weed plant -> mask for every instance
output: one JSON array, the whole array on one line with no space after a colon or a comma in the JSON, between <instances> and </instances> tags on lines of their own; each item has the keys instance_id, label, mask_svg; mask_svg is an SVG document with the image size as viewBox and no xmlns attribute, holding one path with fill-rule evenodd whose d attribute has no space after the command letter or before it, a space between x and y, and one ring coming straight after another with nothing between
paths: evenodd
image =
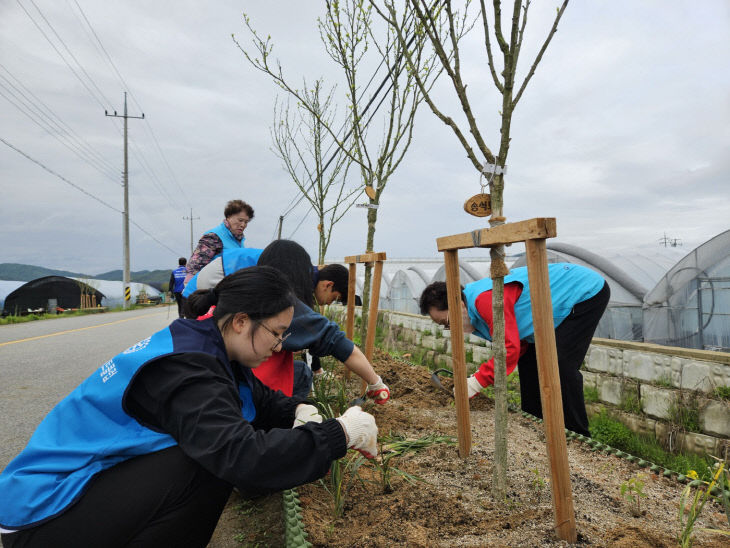
<instances>
[{"instance_id":1,"label":"weed plant","mask_svg":"<svg viewBox=\"0 0 730 548\"><path fill-rule=\"evenodd\" d=\"M593 386L584 386L584 403L595 403L600 401L599 392L597 387Z\"/></svg>"},{"instance_id":2,"label":"weed plant","mask_svg":"<svg viewBox=\"0 0 730 548\"><path fill-rule=\"evenodd\" d=\"M730 386L719 386L714 389L714 395L721 400L730 401Z\"/></svg>"},{"instance_id":3,"label":"weed plant","mask_svg":"<svg viewBox=\"0 0 730 548\"><path fill-rule=\"evenodd\" d=\"M507 399L508 405L517 408L519 408L521 404L520 385L519 380L519 373L516 371L507 377ZM491 384L490 386L483 388L481 392L492 400L494 399L494 388Z\"/></svg>"},{"instance_id":4,"label":"weed plant","mask_svg":"<svg viewBox=\"0 0 730 548\"><path fill-rule=\"evenodd\" d=\"M627 390L623 392L623 396L621 402L620 409L629 413L638 414L642 411L641 406L641 402L635 390Z\"/></svg>"},{"instance_id":5,"label":"weed plant","mask_svg":"<svg viewBox=\"0 0 730 548\"><path fill-rule=\"evenodd\" d=\"M672 403L668 410L669 420L683 430L691 432L700 432L699 409L698 399L695 393L687 395L681 395L679 401Z\"/></svg>"}]
</instances>

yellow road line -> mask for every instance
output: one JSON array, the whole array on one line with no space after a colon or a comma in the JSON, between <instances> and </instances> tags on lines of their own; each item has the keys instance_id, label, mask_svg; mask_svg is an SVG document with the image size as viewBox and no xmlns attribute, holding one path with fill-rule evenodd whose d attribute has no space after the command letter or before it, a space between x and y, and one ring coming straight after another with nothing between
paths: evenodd
<instances>
[{"instance_id":1,"label":"yellow road line","mask_svg":"<svg viewBox=\"0 0 730 548\"><path fill-rule=\"evenodd\" d=\"M130 321L142 318L147 318L158 314L151 314L149 315L137 316L120 320L118 320L97 325L63 331L22 339L0 343L0 347L13 344L32 341L55 336L101 327Z\"/></svg>"}]
</instances>

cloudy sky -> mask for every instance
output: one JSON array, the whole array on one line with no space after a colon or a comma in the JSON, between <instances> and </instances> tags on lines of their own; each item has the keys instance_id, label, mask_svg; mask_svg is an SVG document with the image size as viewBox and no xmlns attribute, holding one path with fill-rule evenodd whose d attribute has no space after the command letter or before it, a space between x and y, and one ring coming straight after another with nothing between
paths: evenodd
<instances>
[{"instance_id":1,"label":"cloudy sky","mask_svg":"<svg viewBox=\"0 0 730 548\"><path fill-rule=\"evenodd\" d=\"M196 2L192 1L0 0L0 262L26 263L93 274L122 267L122 186L123 145L121 120L104 114L123 111L123 92L128 91L129 114L146 118L129 120L129 168L132 270L173 268L179 255L189 256L191 208L195 239L221 221L225 201L238 197L251 203L257 212L246 233L248 246L263 247L276 235L278 219L296 198L296 190L271 150L270 130L277 87L248 63L230 36L249 44L242 14L247 12L255 29L273 39L276 55L293 84L323 76L331 84L341 78L321 47L315 22L324 2L293 0ZM582 246L595 252L656 248L663 237L680 240L687 251L730 227L730 5L726 0L670 1L597 0L570 3L554 39L520 103L514 118L505 194L505 214L510 222L541 216L557 217L558 241ZM486 222L463 213L463 201L480 191L479 178L451 132L424 107L418 115L413 146L385 191L380 206L375 248L395 258L437 256L435 238L486 226ZM488 75L482 36L476 31L464 42L464 70L481 129L493 151L499 146L499 97ZM337 258L365 251L366 209L352 209L337 227L327 256ZM557 2L543 0L532 5L520 70L523 77L551 23ZM316 222L304 202L285 217L282 235L300 241L316 259ZM458 119L459 113L445 79L437 94L445 111Z\"/></svg>"}]
</instances>

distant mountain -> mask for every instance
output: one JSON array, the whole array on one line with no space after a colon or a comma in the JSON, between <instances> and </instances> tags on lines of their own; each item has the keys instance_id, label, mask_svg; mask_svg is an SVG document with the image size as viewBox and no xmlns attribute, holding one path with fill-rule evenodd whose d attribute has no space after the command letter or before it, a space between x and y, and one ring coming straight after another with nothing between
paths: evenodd
<instances>
[{"instance_id":1,"label":"distant mountain","mask_svg":"<svg viewBox=\"0 0 730 548\"><path fill-rule=\"evenodd\" d=\"M13 263L0 263L0 280L24 281L28 281L47 276L60 276L82 278L89 278L114 281L121 281L123 278L122 270L116 270L107 272L97 275L93 275L60 270L50 269L38 266ZM171 270L146 270L129 273L132 282L145 283L161 291L168 282Z\"/></svg>"}]
</instances>

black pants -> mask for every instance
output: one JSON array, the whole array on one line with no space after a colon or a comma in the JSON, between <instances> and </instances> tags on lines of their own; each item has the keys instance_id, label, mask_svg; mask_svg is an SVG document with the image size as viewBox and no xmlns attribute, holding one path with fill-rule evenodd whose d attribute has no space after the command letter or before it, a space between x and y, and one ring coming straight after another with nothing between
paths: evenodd
<instances>
[{"instance_id":1,"label":"black pants","mask_svg":"<svg viewBox=\"0 0 730 548\"><path fill-rule=\"evenodd\" d=\"M136 547L175 547L204 548L208 543L233 487L212 475L175 446L164 450L125 461L99 474L79 501L58 517L31 529L1 535L4 548L35 547L98 547L111 548L131 546Z\"/></svg>"},{"instance_id":2,"label":"black pants","mask_svg":"<svg viewBox=\"0 0 730 548\"><path fill-rule=\"evenodd\" d=\"M183 319L184 315L184 299L182 295L182 292L173 292L174 296L177 303L178 313L178 317Z\"/></svg>"},{"instance_id":3,"label":"black pants","mask_svg":"<svg viewBox=\"0 0 730 548\"><path fill-rule=\"evenodd\" d=\"M577 433L589 436L588 421L584 400L582 375L580 369L591 342L593 335L609 301L610 295L609 285L605 283L601 291L591 298L576 305L568 316L555 330L559 374L565 427ZM527 350L517 363L520 378L521 406L524 411L541 418L542 412L535 344L528 344Z\"/></svg>"}]
</instances>

